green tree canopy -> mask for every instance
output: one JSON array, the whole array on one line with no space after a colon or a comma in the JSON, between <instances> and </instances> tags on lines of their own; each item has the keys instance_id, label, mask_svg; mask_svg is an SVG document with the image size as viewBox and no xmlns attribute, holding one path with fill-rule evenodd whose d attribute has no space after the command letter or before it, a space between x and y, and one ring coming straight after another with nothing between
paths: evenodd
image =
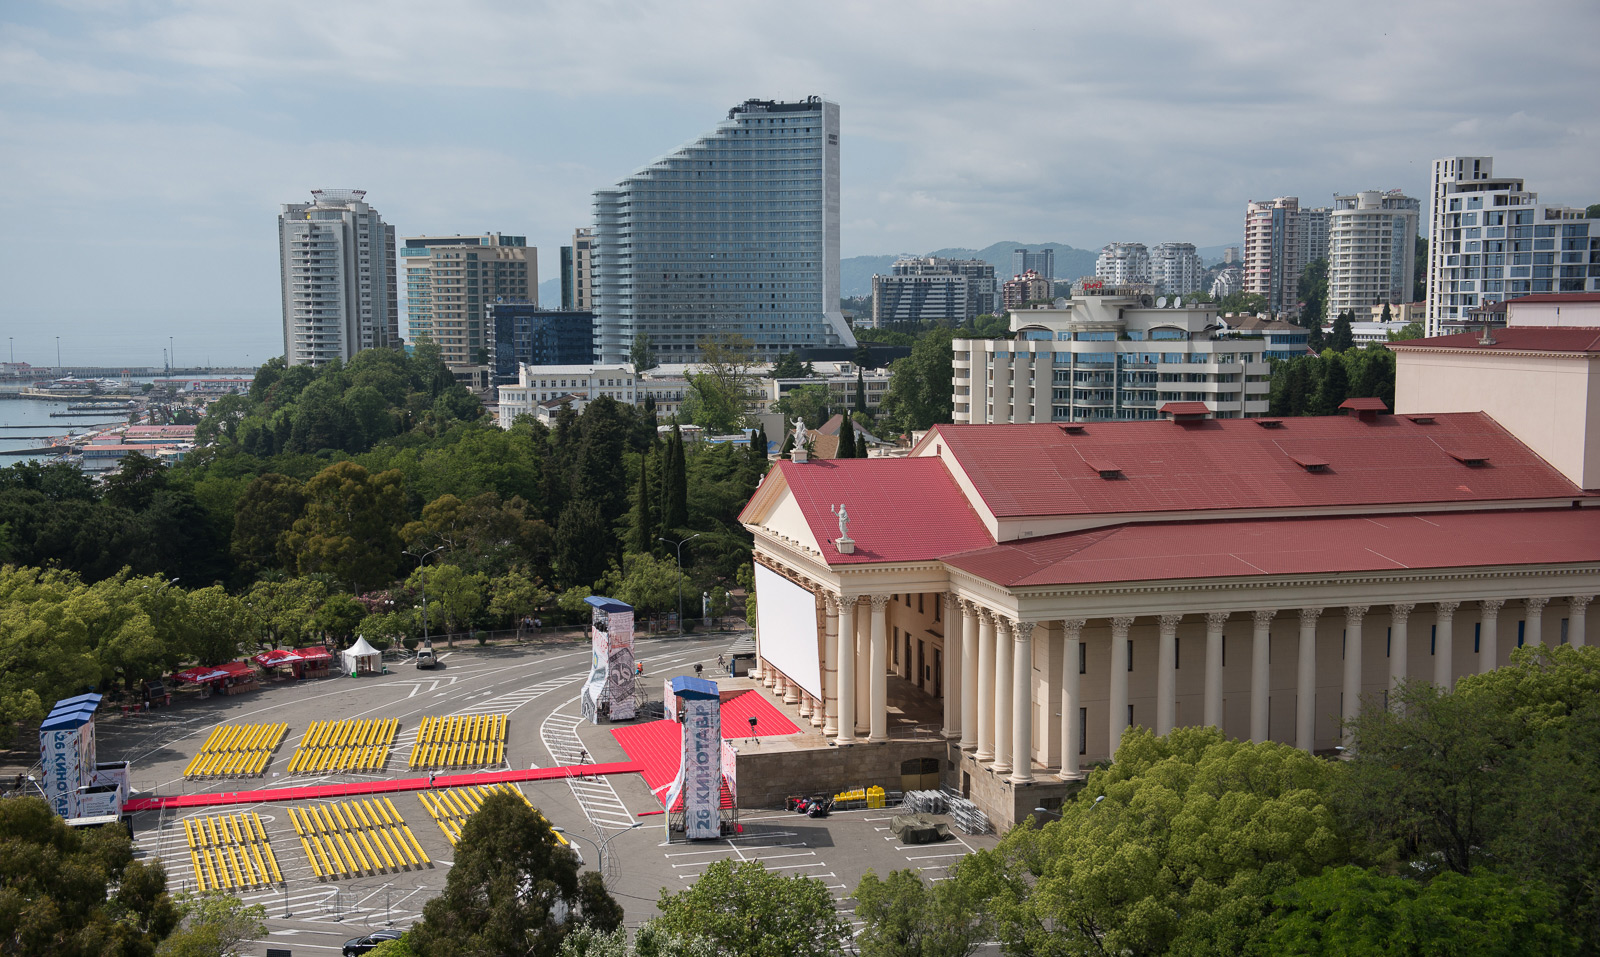
<instances>
[{"instance_id":1,"label":"green tree canopy","mask_svg":"<svg viewBox=\"0 0 1600 957\"><path fill-rule=\"evenodd\" d=\"M896 870L880 881L870 868L856 889L857 915L865 922L856 942L862 957L968 957L992 932L982 901L967 899L972 885L951 880L926 886L917 870Z\"/></svg>"},{"instance_id":2,"label":"green tree canopy","mask_svg":"<svg viewBox=\"0 0 1600 957\"><path fill-rule=\"evenodd\" d=\"M782 414L787 423L797 417L803 419L810 428L819 428L828 417L831 398L829 387L825 384L793 387L772 406L773 411Z\"/></svg>"},{"instance_id":3,"label":"green tree canopy","mask_svg":"<svg viewBox=\"0 0 1600 957\"><path fill-rule=\"evenodd\" d=\"M822 881L802 876L782 876L769 871L758 861L736 863L722 859L710 865L690 887L676 894L663 890L658 906L662 914L649 923L649 933L641 932L640 955L668 953L665 947L703 944L713 954L747 957L832 957L844 950L850 931L836 911L832 895Z\"/></svg>"},{"instance_id":4,"label":"green tree canopy","mask_svg":"<svg viewBox=\"0 0 1600 957\"><path fill-rule=\"evenodd\" d=\"M725 434L737 430L754 407L757 396L755 367L757 363L751 342L736 333L714 337L702 344L700 360L695 364L695 371L688 373L689 389L681 411L689 420L714 434Z\"/></svg>"},{"instance_id":5,"label":"green tree canopy","mask_svg":"<svg viewBox=\"0 0 1600 957\"><path fill-rule=\"evenodd\" d=\"M390 580L399 563L402 542L397 531L405 517L402 474L395 470L373 475L356 463L342 462L329 466L305 485L306 503L302 517L296 521L285 538L285 545L296 557L296 564L301 574L324 572L357 588L374 588Z\"/></svg>"},{"instance_id":6,"label":"green tree canopy","mask_svg":"<svg viewBox=\"0 0 1600 957\"><path fill-rule=\"evenodd\" d=\"M883 400L883 410L891 425L902 432L926 429L935 424L950 422L953 411L953 331L933 329L913 344L911 355L894 361L890 368L890 382Z\"/></svg>"}]
</instances>

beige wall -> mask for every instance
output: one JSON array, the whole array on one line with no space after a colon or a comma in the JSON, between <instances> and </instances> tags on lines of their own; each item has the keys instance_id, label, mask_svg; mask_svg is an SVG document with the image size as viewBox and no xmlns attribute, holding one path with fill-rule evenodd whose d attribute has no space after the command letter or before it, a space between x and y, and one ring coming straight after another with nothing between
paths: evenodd
<instances>
[{"instance_id":1,"label":"beige wall","mask_svg":"<svg viewBox=\"0 0 1600 957\"><path fill-rule=\"evenodd\" d=\"M1600 489L1600 370L1600 355L1554 355L1505 352L1477 353L1399 349L1397 353L1396 414L1486 412L1566 476L1584 489Z\"/></svg>"},{"instance_id":2,"label":"beige wall","mask_svg":"<svg viewBox=\"0 0 1600 957\"><path fill-rule=\"evenodd\" d=\"M1600 302L1554 302L1518 304L1515 299L1507 303L1507 326L1600 327ZM1600 335L1600 328L1595 329Z\"/></svg>"}]
</instances>

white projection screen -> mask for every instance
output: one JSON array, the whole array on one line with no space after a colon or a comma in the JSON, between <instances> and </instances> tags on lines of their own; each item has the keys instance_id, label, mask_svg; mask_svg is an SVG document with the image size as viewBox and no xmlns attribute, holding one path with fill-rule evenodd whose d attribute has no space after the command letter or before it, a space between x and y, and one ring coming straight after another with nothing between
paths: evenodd
<instances>
[{"instance_id":1,"label":"white projection screen","mask_svg":"<svg viewBox=\"0 0 1600 957\"><path fill-rule=\"evenodd\" d=\"M755 575L761 655L774 667L818 699L823 697L815 599L812 593L760 564L755 564Z\"/></svg>"}]
</instances>

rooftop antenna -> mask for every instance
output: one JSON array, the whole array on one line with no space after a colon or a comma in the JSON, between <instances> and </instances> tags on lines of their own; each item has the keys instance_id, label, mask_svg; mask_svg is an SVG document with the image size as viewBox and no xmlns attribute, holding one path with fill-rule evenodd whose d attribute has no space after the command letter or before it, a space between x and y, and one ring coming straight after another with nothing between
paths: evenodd
<instances>
[{"instance_id":1,"label":"rooftop antenna","mask_svg":"<svg viewBox=\"0 0 1600 957\"><path fill-rule=\"evenodd\" d=\"M1178 297L1174 299L1173 308L1182 308L1183 302L1182 297Z\"/></svg>"},{"instance_id":2,"label":"rooftop antenna","mask_svg":"<svg viewBox=\"0 0 1600 957\"><path fill-rule=\"evenodd\" d=\"M1163 296L1156 300L1156 308L1166 308L1168 302L1167 298Z\"/></svg>"}]
</instances>

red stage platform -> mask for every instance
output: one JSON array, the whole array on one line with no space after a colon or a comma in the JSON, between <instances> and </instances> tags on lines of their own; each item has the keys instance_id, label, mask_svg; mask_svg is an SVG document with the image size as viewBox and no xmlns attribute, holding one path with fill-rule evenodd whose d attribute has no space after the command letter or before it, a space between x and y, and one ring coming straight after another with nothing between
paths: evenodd
<instances>
[{"instance_id":1,"label":"red stage platform","mask_svg":"<svg viewBox=\"0 0 1600 957\"><path fill-rule=\"evenodd\" d=\"M430 786L428 776L383 781L368 781L340 784L307 786L134 799L127 802L124 809L129 812L285 801L297 801L410 791L427 790ZM434 776L432 787L442 788L510 782L553 780L644 772L644 766L636 762L611 763Z\"/></svg>"},{"instance_id":2,"label":"red stage platform","mask_svg":"<svg viewBox=\"0 0 1600 957\"><path fill-rule=\"evenodd\" d=\"M664 800L666 786L670 785L677 773L681 760L682 728L670 719L614 729L612 734L644 777L647 785L659 800ZM751 737L748 719L752 716L757 718L755 737L772 737L796 734L801 730L753 689L722 703L721 713L722 737L728 741ZM724 807L730 806L728 794L724 787Z\"/></svg>"}]
</instances>

